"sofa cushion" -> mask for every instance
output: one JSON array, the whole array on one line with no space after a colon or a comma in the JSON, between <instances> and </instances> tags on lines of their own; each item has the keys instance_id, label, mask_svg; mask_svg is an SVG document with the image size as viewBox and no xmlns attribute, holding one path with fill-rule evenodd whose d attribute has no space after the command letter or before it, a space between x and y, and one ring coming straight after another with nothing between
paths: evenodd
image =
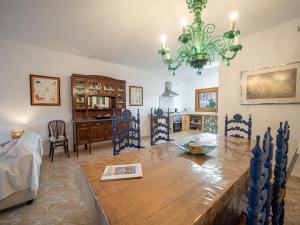
<instances>
[{"instance_id":1,"label":"sofa cushion","mask_svg":"<svg viewBox=\"0 0 300 225\"><path fill-rule=\"evenodd\" d=\"M1 157L7 154L11 148L13 148L16 144L18 140L17 139L13 139L15 140L12 140L7 143L3 146L0 147L0 157Z\"/></svg>"}]
</instances>

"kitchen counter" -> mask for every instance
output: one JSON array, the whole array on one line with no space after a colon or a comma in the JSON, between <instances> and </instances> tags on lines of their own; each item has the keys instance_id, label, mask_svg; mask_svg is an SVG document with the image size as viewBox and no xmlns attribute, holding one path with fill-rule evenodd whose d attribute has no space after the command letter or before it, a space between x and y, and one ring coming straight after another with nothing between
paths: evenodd
<instances>
[{"instance_id":1,"label":"kitchen counter","mask_svg":"<svg viewBox=\"0 0 300 225\"><path fill-rule=\"evenodd\" d=\"M171 117L173 115L201 115L206 116L204 115L211 116L218 116L218 113L214 112L176 112L174 113L170 113Z\"/></svg>"},{"instance_id":2,"label":"kitchen counter","mask_svg":"<svg viewBox=\"0 0 300 225\"><path fill-rule=\"evenodd\" d=\"M217 127L218 113L214 112L187 112L183 111L183 112L170 113L170 119L171 131L173 132L175 131L174 126L177 124L173 125L175 120L179 120L181 119L177 117L183 117L181 118L182 124L181 122L182 131L194 130L198 130L202 132L216 133L217 131Z\"/></svg>"}]
</instances>

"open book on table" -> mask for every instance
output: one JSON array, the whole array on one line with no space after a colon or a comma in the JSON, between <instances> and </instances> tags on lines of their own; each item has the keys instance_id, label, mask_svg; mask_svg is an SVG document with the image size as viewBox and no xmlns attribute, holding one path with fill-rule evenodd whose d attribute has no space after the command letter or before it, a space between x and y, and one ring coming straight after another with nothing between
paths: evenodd
<instances>
[{"instance_id":1,"label":"open book on table","mask_svg":"<svg viewBox=\"0 0 300 225\"><path fill-rule=\"evenodd\" d=\"M135 164L118 165L106 166L106 167L101 178L101 180L107 180L122 179L139 178L143 176L142 171L141 164L139 163Z\"/></svg>"}]
</instances>

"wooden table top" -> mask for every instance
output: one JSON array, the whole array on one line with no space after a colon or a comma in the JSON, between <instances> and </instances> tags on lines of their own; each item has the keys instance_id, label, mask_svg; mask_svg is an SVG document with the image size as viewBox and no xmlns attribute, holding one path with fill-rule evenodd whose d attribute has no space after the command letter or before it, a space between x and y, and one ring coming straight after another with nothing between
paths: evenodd
<instances>
[{"instance_id":1,"label":"wooden table top","mask_svg":"<svg viewBox=\"0 0 300 225\"><path fill-rule=\"evenodd\" d=\"M107 224L114 225L174 225L197 224L205 225L211 223L216 215L222 208L222 204L225 204L228 193L238 191L239 185L239 181L249 174L251 150L255 143L240 139L219 135L221 136L217 136L218 145L215 150L204 156L195 156L182 152L174 143L166 143L143 149L139 151L134 151L126 152L121 155L107 158L98 161L94 163L82 164L81 168L84 179L79 182L87 182L89 188L96 203L101 210ZM132 163L141 163L144 177L139 179L123 180L99 181L106 165L128 164Z\"/></svg>"}]
</instances>

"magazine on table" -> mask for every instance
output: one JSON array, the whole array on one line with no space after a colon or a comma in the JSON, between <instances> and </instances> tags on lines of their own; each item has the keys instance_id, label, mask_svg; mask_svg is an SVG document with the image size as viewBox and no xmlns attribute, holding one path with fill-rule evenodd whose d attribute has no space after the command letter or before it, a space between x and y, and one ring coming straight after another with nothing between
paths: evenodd
<instances>
[{"instance_id":1,"label":"magazine on table","mask_svg":"<svg viewBox=\"0 0 300 225\"><path fill-rule=\"evenodd\" d=\"M139 163L135 164L130 164L118 165L106 166L102 176L101 179L102 180L107 180L124 179L139 178L143 176L142 171L141 164Z\"/></svg>"}]
</instances>

